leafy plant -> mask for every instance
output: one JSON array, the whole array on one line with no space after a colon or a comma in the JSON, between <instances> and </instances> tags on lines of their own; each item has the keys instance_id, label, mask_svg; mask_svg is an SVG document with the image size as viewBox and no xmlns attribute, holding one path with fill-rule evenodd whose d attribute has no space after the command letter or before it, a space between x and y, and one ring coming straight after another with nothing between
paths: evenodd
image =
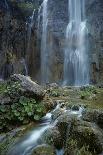
<instances>
[{"instance_id":1,"label":"leafy plant","mask_svg":"<svg viewBox=\"0 0 103 155\"><path fill-rule=\"evenodd\" d=\"M45 115L46 111L46 109L43 103L41 102L39 102L33 98L29 98L25 96L21 96L21 87L20 83L16 82L9 82L3 87L3 91L1 91L4 96L9 96L11 101L9 105L0 105L0 130L3 131L3 130L6 131L12 128L14 127L12 126L16 126L27 123L31 121L36 121L40 120L43 115Z\"/></svg>"},{"instance_id":2,"label":"leafy plant","mask_svg":"<svg viewBox=\"0 0 103 155\"><path fill-rule=\"evenodd\" d=\"M52 91L50 95L54 97L59 97L60 95L58 91Z\"/></svg>"}]
</instances>

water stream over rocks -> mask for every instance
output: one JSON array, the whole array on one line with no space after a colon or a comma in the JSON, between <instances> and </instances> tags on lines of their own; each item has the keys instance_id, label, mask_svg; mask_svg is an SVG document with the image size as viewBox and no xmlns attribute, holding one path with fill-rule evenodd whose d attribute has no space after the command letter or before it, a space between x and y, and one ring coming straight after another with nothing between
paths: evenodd
<instances>
[{"instance_id":1,"label":"water stream over rocks","mask_svg":"<svg viewBox=\"0 0 103 155\"><path fill-rule=\"evenodd\" d=\"M61 108L61 104L57 105L55 109L52 111L46 114L47 115L43 117L41 121L43 122L38 125L31 131L26 135L20 139L21 140L17 142L10 150L8 154L9 155L31 155L34 148L35 148L43 143L41 139L39 138L41 138L43 134L46 130L51 128L54 127L58 120L57 119L53 121L52 119L52 115L55 111L60 109ZM77 117L81 117L82 115L82 113L84 109L81 106L78 111L76 110L66 110L64 107L64 113L67 113L71 115L77 115ZM63 155L63 151L64 152L61 148L60 150L56 150L56 154L59 155Z\"/></svg>"}]
</instances>

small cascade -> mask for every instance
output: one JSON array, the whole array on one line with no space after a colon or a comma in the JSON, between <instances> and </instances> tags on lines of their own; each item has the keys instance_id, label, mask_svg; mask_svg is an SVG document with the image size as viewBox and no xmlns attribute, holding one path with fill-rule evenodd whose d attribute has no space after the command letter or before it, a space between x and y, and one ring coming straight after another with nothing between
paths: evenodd
<instances>
[{"instance_id":1,"label":"small cascade","mask_svg":"<svg viewBox=\"0 0 103 155\"><path fill-rule=\"evenodd\" d=\"M4 0L7 11L9 8L7 0Z\"/></svg>"},{"instance_id":2,"label":"small cascade","mask_svg":"<svg viewBox=\"0 0 103 155\"><path fill-rule=\"evenodd\" d=\"M26 77L28 74L28 70L27 66L26 61L23 57L21 60L21 63L24 67L23 73Z\"/></svg>"},{"instance_id":3,"label":"small cascade","mask_svg":"<svg viewBox=\"0 0 103 155\"><path fill-rule=\"evenodd\" d=\"M44 0L42 4L42 10L43 8L42 13L42 31L41 46L41 83L44 84L48 83L49 81L48 77L49 75L48 61L49 61L48 59L49 55L47 47L47 37L48 29L47 31L48 19L48 0Z\"/></svg>"},{"instance_id":4,"label":"small cascade","mask_svg":"<svg viewBox=\"0 0 103 155\"><path fill-rule=\"evenodd\" d=\"M35 10L34 8L32 15L29 20L30 20L27 24L28 29L27 38L27 51L26 49L27 52L26 53L28 54L30 49L30 45L31 33L34 22L34 18Z\"/></svg>"},{"instance_id":5,"label":"small cascade","mask_svg":"<svg viewBox=\"0 0 103 155\"><path fill-rule=\"evenodd\" d=\"M85 16L85 0L68 0L68 6L69 18L69 22L67 26L66 33L66 43L64 59L64 77L63 84L66 85L72 85L77 86L88 85L89 83L89 69L88 56L87 41L86 37L87 33L86 21Z\"/></svg>"},{"instance_id":6,"label":"small cascade","mask_svg":"<svg viewBox=\"0 0 103 155\"><path fill-rule=\"evenodd\" d=\"M64 153L63 149L59 150L56 150L56 155L63 155Z\"/></svg>"},{"instance_id":7,"label":"small cascade","mask_svg":"<svg viewBox=\"0 0 103 155\"><path fill-rule=\"evenodd\" d=\"M55 109L48 113L41 119L42 123L38 125L31 131L26 135L12 147L9 151L8 155L31 155L32 152L34 148L35 148L39 145L42 145L43 143L44 142L40 140L42 139L40 139L46 130L55 126L58 121L58 119L54 121L52 119L52 115L54 111L55 113L55 110L59 110L60 109L62 104L58 104L55 108ZM79 110L75 111L71 109L71 110L64 110L64 113L67 113L71 115L76 115L77 117L81 117L82 115L82 113L84 109L81 105L79 108ZM56 155L62 155L64 154L64 150L62 149L60 150L56 150ZM64 108L66 109L66 107Z\"/></svg>"}]
</instances>

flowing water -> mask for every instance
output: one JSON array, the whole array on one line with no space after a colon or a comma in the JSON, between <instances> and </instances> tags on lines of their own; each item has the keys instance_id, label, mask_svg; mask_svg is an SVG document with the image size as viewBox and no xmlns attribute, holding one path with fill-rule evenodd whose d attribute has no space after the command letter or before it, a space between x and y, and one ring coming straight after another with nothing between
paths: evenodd
<instances>
[{"instance_id":1,"label":"flowing water","mask_svg":"<svg viewBox=\"0 0 103 155\"><path fill-rule=\"evenodd\" d=\"M49 81L48 82L49 78L48 80L49 73L48 62L48 58L49 54L47 48L47 37L48 29L47 31L48 19L48 0L44 0L42 4L42 10L43 8L42 13L42 31L41 46L41 83L44 84L48 83Z\"/></svg>"},{"instance_id":2,"label":"flowing water","mask_svg":"<svg viewBox=\"0 0 103 155\"><path fill-rule=\"evenodd\" d=\"M64 59L64 80L63 84L66 85L73 85L78 86L85 85L89 84L89 69L88 56L87 41L86 37L87 33L86 21L85 16L85 0L68 0L68 6L69 18L69 22L67 26L66 33L66 43Z\"/></svg>"},{"instance_id":3,"label":"flowing water","mask_svg":"<svg viewBox=\"0 0 103 155\"><path fill-rule=\"evenodd\" d=\"M56 119L53 123L52 118L52 113L56 111L55 110L58 110L61 106L62 105L58 104L55 109L49 113L45 114L47 115L43 117L41 121L42 121L42 123L38 125L31 131L29 131L29 133L20 139L21 140L17 142L10 150L8 154L9 155L31 155L33 148L37 147L38 145L42 145L43 143L44 142L40 141L40 139L43 134L48 128L52 128L56 124L57 120ZM84 110L83 107L80 107L78 111L68 110L64 110L64 113L67 113L73 115L77 115L77 117L81 117L83 110ZM59 155L63 155L63 151L64 153L63 149L59 150L56 150L56 154Z\"/></svg>"},{"instance_id":4,"label":"flowing water","mask_svg":"<svg viewBox=\"0 0 103 155\"><path fill-rule=\"evenodd\" d=\"M27 35L27 51L26 49L27 56L29 54L30 46L31 33L34 22L34 18L35 10L34 8L32 15L29 19L31 21L27 22L27 30L28 28Z\"/></svg>"}]
</instances>

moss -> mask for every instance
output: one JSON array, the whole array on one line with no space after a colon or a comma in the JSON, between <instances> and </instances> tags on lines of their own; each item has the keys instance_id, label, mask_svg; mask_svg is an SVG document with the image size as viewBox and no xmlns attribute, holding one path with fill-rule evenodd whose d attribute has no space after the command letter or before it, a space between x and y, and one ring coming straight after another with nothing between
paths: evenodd
<instances>
[{"instance_id":1,"label":"moss","mask_svg":"<svg viewBox=\"0 0 103 155\"><path fill-rule=\"evenodd\" d=\"M56 155L56 152L54 148L50 146L46 145L42 146L44 145L40 146L35 149L34 150L32 154L33 155Z\"/></svg>"},{"instance_id":2,"label":"moss","mask_svg":"<svg viewBox=\"0 0 103 155\"><path fill-rule=\"evenodd\" d=\"M56 88L57 89L53 89L48 93L50 97L53 101L60 100L64 101L65 102L67 107L69 107L69 104L72 108L72 105L84 105L84 107L86 107L94 109L103 109L103 88L99 88L95 86L96 87L92 86L87 86L89 87L77 88L73 87L69 88L64 88L58 87L58 89ZM55 96L57 97L51 95L50 96L51 92L55 92L59 94L59 96Z\"/></svg>"},{"instance_id":3,"label":"moss","mask_svg":"<svg viewBox=\"0 0 103 155\"><path fill-rule=\"evenodd\" d=\"M69 155L67 154L74 155L94 155L94 153L91 153L88 148L88 146L84 146L80 148L79 149L77 144L78 144L77 140L70 139L67 144L65 151L65 155Z\"/></svg>"}]
</instances>

